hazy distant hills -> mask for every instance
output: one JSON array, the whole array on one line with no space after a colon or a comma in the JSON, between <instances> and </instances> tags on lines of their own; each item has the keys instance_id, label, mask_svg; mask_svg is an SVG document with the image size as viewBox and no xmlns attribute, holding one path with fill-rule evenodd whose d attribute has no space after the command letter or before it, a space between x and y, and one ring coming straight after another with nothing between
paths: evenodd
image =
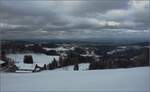
<instances>
[{"instance_id":1,"label":"hazy distant hills","mask_svg":"<svg viewBox=\"0 0 150 92\"><path fill-rule=\"evenodd\" d=\"M135 39L128 39L130 38L126 39L128 38L124 39L118 39L102 38L103 39L95 38L84 39L80 39L76 38L78 39L6 39L8 40L1 39L1 42L8 42L6 41L11 42L9 41L16 42L28 42L26 43L30 42L34 43L45 42L60 43L60 44L63 43L67 43L71 44L69 43L78 44L93 44L91 43L95 44L108 45L118 45L131 44L144 45L148 45L150 44L150 40L148 39L137 39L139 38Z\"/></svg>"}]
</instances>

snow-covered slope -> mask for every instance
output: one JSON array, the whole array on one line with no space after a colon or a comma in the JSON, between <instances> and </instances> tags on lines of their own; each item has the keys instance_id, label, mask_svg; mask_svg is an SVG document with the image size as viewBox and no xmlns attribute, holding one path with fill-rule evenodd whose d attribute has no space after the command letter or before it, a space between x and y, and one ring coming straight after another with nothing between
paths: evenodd
<instances>
[{"instance_id":1,"label":"snow-covered slope","mask_svg":"<svg viewBox=\"0 0 150 92\"><path fill-rule=\"evenodd\" d=\"M51 71L49 70L41 72L35 73L1 73L0 76L1 91L0 92L31 92L35 91L42 92L46 91L51 92L65 91L72 92L76 91L80 92L84 91L85 92L92 92L96 91L101 92L108 92L106 91L113 92L149 92L150 90L150 67L138 67L140 68L120 69L115 69L101 70L81 71Z\"/></svg>"}]
</instances>

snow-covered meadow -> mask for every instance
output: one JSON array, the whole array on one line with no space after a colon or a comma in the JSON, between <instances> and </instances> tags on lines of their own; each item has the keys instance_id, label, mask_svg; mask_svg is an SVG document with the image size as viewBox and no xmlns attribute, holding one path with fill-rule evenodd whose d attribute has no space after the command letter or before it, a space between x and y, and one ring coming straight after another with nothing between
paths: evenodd
<instances>
[{"instance_id":1,"label":"snow-covered meadow","mask_svg":"<svg viewBox=\"0 0 150 92\"><path fill-rule=\"evenodd\" d=\"M0 75L0 92L23 92L28 91L26 92L37 91L51 91L49 92L56 91L70 91L68 92L75 91L81 92L83 91L94 92L92 91L105 92L134 92L149 92L150 90L150 67L141 67L125 69L115 69L95 70L88 70L89 66L89 63L81 63L83 64L79 64L79 71L75 71L73 70L74 66L73 65L60 68L52 70L48 70L40 72L35 73L27 72L23 73L21 70L21 72L11 73L7 73L1 72ZM54 58L58 61L59 60L59 56L48 56L44 54L41 54L28 53L24 54L9 54L6 56L16 61L16 65L20 66L24 65L24 67L27 67L23 63L24 55L32 55L34 63L35 64L47 64L51 62ZM31 65L31 68L33 68L33 65Z\"/></svg>"},{"instance_id":2,"label":"snow-covered meadow","mask_svg":"<svg viewBox=\"0 0 150 92\"><path fill-rule=\"evenodd\" d=\"M75 91L80 92L84 91L85 92L92 92L96 91L101 92L108 92L106 91L113 92L149 92L150 90L150 67L137 67L139 68L119 69L111 69L101 70L81 71L61 71L49 70L36 73L1 73L0 76L0 81L1 87L0 92L31 92L35 91L42 92L46 91L51 92L58 91L56 92L63 91L73 92Z\"/></svg>"},{"instance_id":3,"label":"snow-covered meadow","mask_svg":"<svg viewBox=\"0 0 150 92\"><path fill-rule=\"evenodd\" d=\"M18 53L20 54L9 54L6 56L12 59L18 63L23 63L24 57L26 55L31 55L33 58L33 62L36 63L40 63L47 64L52 62L55 57L56 61L59 61L59 56L50 56L43 54L27 53L22 53L24 54Z\"/></svg>"},{"instance_id":4,"label":"snow-covered meadow","mask_svg":"<svg viewBox=\"0 0 150 92\"><path fill-rule=\"evenodd\" d=\"M35 66L35 64L37 64L42 67L43 67L44 64L48 64L52 62L55 57L56 61L59 61L59 56L50 56L43 54L39 54L29 53L25 53L23 54L9 54L6 56L10 58L15 61L16 61L16 65L19 67L23 68L21 69L27 69L25 68L29 69L33 69ZM32 55L34 63L33 65L25 64L24 65L23 61L25 55ZM88 70L89 68L89 63L81 63L83 64L79 64L79 70L84 71L84 70ZM54 70L58 70L73 71L74 69L74 65L70 65L72 66L68 66L61 68L56 69Z\"/></svg>"}]
</instances>

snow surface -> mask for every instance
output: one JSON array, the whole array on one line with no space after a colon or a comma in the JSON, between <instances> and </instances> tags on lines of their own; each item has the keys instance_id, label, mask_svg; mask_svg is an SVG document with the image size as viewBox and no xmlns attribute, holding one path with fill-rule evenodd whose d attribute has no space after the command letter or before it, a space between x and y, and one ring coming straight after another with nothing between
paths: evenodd
<instances>
[{"instance_id":1,"label":"snow surface","mask_svg":"<svg viewBox=\"0 0 150 92\"><path fill-rule=\"evenodd\" d=\"M23 63L24 56L27 55L32 55L33 59L33 62L39 64L40 65L41 63L43 67L43 64L47 64L52 62L54 58L58 61L59 61L59 56L50 56L43 54L39 54L29 53L19 54L21 53L17 54L9 54L6 56L14 60L18 63Z\"/></svg>"},{"instance_id":2,"label":"snow surface","mask_svg":"<svg viewBox=\"0 0 150 92\"><path fill-rule=\"evenodd\" d=\"M35 91L42 92L46 91L49 92L58 92L62 91L67 92L65 91L72 92L76 92L74 91L80 92L84 91L85 92L92 92L96 91L101 92L148 92L150 91L150 67L138 67L140 68L120 69L113 69L101 70L81 71L61 71L49 70L41 72L35 73L0 73L0 92L31 92Z\"/></svg>"}]
</instances>

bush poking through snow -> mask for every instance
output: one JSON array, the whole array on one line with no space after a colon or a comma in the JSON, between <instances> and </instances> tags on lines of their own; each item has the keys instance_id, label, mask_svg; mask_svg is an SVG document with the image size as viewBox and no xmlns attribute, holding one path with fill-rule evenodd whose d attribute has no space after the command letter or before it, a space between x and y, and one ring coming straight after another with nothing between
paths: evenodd
<instances>
[{"instance_id":1,"label":"bush poking through snow","mask_svg":"<svg viewBox=\"0 0 150 92\"><path fill-rule=\"evenodd\" d=\"M78 64L75 64L74 66L74 70L79 70L79 68Z\"/></svg>"}]
</instances>

